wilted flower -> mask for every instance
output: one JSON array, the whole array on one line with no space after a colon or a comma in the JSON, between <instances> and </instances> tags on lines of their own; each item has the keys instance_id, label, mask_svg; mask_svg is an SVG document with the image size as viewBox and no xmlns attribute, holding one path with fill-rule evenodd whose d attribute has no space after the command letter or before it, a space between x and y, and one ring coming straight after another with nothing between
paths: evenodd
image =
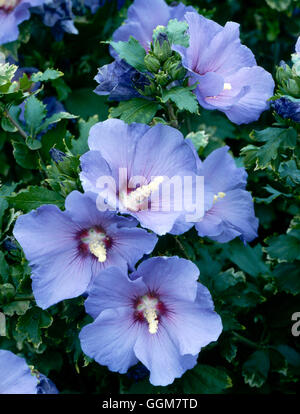
<instances>
[{"instance_id":1,"label":"wilted flower","mask_svg":"<svg viewBox=\"0 0 300 414\"><path fill-rule=\"evenodd\" d=\"M80 177L84 190L93 192L98 194L98 208L116 210L131 215L138 219L141 225L161 235L171 230L176 219L187 212L194 213L191 196L193 189L185 184L188 179L192 180L196 172L196 162L193 152L179 131L166 125L159 124L151 128L147 125L134 123L129 125L119 119L110 119L104 122L98 123L91 128L88 141L90 150L81 157L81 172ZM173 182L176 190L170 191Z\"/></svg>"},{"instance_id":2,"label":"wilted flower","mask_svg":"<svg viewBox=\"0 0 300 414\"><path fill-rule=\"evenodd\" d=\"M281 117L286 119L287 118L292 120L296 122L300 122L300 100L297 101L299 102L294 102L289 99L285 97L282 97L274 101L272 105L275 110Z\"/></svg>"},{"instance_id":3,"label":"wilted flower","mask_svg":"<svg viewBox=\"0 0 300 414\"><path fill-rule=\"evenodd\" d=\"M93 279L98 275L100 271L110 266L117 266L127 272L128 266L132 268L143 255L152 252L157 240L156 236L136 227L137 222L132 219L118 216L110 212L101 212L97 210L95 197L91 194L82 194L74 190L66 199L66 210L62 212L56 205L45 205L32 212L18 217L14 230L14 235L22 247L32 269L33 291L37 304L44 309L62 300L72 298L84 293Z\"/></svg>"},{"instance_id":4,"label":"wilted flower","mask_svg":"<svg viewBox=\"0 0 300 414\"><path fill-rule=\"evenodd\" d=\"M98 73L94 79L99 83L99 86L93 91L99 95L109 95L109 99L120 101L123 100L128 100L132 98L141 96L137 89L143 89L149 82L146 77L129 65L123 60L118 60L99 68Z\"/></svg>"},{"instance_id":5,"label":"wilted flower","mask_svg":"<svg viewBox=\"0 0 300 414\"><path fill-rule=\"evenodd\" d=\"M0 350L0 394L56 394L59 392L53 382L43 375L36 372L37 371L32 372L24 359L6 350Z\"/></svg>"},{"instance_id":6,"label":"wilted flower","mask_svg":"<svg viewBox=\"0 0 300 414\"><path fill-rule=\"evenodd\" d=\"M197 357L202 348L211 342L217 340L222 330L222 323L219 316L215 311L210 293L203 285L197 282L199 270L192 262L176 257L154 257L143 262L131 276L131 280L120 269L113 267L102 272L101 277L96 280L85 303L86 310L96 321L84 327L80 334L81 345L84 352L102 365L106 365L113 372L126 373L128 369L139 361L150 371L150 382L154 385L167 385L173 382L175 378L181 377L186 370L194 367L197 362Z\"/></svg>"},{"instance_id":7,"label":"wilted flower","mask_svg":"<svg viewBox=\"0 0 300 414\"><path fill-rule=\"evenodd\" d=\"M225 113L230 120L236 124L249 123L257 120L262 112L267 109L269 105L267 101L273 94L274 82L271 75L261 67L257 66L253 53L245 46L241 44L239 36L239 24L228 21L224 27L196 13L186 13L185 18L189 26L188 32L189 36L189 47L173 46L181 54L183 61L183 65L188 71L189 81L191 85L199 82L194 91L201 106L209 110L217 109Z\"/></svg>"},{"instance_id":8,"label":"wilted flower","mask_svg":"<svg viewBox=\"0 0 300 414\"><path fill-rule=\"evenodd\" d=\"M43 6L37 9L36 8L36 13L42 16L44 24L52 28L53 34L56 40L62 40L64 32L74 34L78 34L78 31L75 26L73 21L72 4L72 0L45 0Z\"/></svg>"},{"instance_id":9,"label":"wilted flower","mask_svg":"<svg viewBox=\"0 0 300 414\"><path fill-rule=\"evenodd\" d=\"M0 24L1 28L0 39L0 45L17 40L19 33L18 25L24 21L30 19L30 13L29 8L42 5L46 0L0 0Z\"/></svg>"}]
</instances>

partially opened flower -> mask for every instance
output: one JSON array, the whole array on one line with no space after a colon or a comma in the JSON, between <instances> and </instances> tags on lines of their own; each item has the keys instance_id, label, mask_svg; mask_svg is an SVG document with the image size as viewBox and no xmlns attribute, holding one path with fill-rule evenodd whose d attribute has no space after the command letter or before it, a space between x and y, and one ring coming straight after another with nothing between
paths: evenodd
<instances>
[{"instance_id":1,"label":"partially opened flower","mask_svg":"<svg viewBox=\"0 0 300 414\"><path fill-rule=\"evenodd\" d=\"M274 83L271 75L261 67L257 66L253 53L245 46L241 44L239 36L239 24L228 21L224 27L196 13L185 13L185 18L189 26L188 32L189 36L189 47L173 46L182 55L183 65L188 71L190 85L199 82L194 91L201 106L210 110L217 109L225 113L230 120L237 124L248 123L257 120L262 112L268 108L268 99L273 95Z\"/></svg>"},{"instance_id":2,"label":"partially opened flower","mask_svg":"<svg viewBox=\"0 0 300 414\"><path fill-rule=\"evenodd\" d=\"M119 101L124 100L128 100L132 98L141 96L137 89L143 89L149 82L146 77L132 67L123 60L117 60L100 68L95 78L94 78L99 84L94 92L99 95L109 95L109 99Z\"/></svg>"},{"instance_id":3,"label":"partially opened flower","mask_svg":"<svg viewBox=\"0 0 300 414\"><path fill-rule=\"evenodd\" d=\"M178 130L165 125L159 124L151 128L143 124L127 124L121 120L110 119L95 125L91 128L88 142L90 150L81 157L81 172L80 176L84 190L93 192L98 194L98 208L107 208L131 215L138 219L141 225L161 235L171 230L176 219L186 212L193 213L192 195L193 191L192 185L187 185L193 178L196 172L196 161L192 150Z\"/></svg>"},{"instance_id":4,"label":"partially opened flower","mask_svg":"<svg viewBox=\"0 0 300 414\"><path fill-rule=\"evenodd\" d=\"M57 394L58 390L51 380L35 371L32 372L24 359L6 350L0 350L0 394ZM45 386L46 382L48 386Z\"/></svg>"},{"instance_id":5,"label":"partially opened flower","mask_svg":"<svg viewBox=\"0 0 300 414\"><path fill-rule=\"evenodd\" d=\"M72 0L44 0L44 5L38 9L34 11L41 16L45 25L52 28L53 34L56 40L62 40L64 33L78 34L78 31L74 24L73 18L74 16L72 12Z\"/></svg>"},{"instance_id":6,"label":"partially opened flower","mask_svg":"<svg viewBox=\"0 0 300 414\"><path fill-rule=\"evenodd\" d=\"M132 275L130 280L127 275L117 268L111 268L102 272L101 277L96 279L86 303L86 310L96 321L84 327L80 334L81 345L84 352L90 357L94 358L99 364L108 366L111 371L122 373L126 373L128 369L140 360L150 372L150 382L154 385L167 385L173 382L175 378L181 377L186 370L194 367L200 350L211 342L217 340L222 330L221 318L215 313L211 296L208 290L201 284L197 282L200 270L190 261L176 257L156 257L144 261Z\"/></svg>"},{"instance_id":7,"label":"partially opened flower","mask_svg":"<svg viewBox=\"0 0 300 414\"><path fill-rule=\"evenodd\" d=\"M286 119L287 118L299 123L300 121L300 102L295 101L295 102L285 97L281 97L273 102L272 105L275 110L281 117Z\"/></svg>"},{"instance_id":8,"label":"partially opened flower","mask_svg":"<svg viewBox=\"0 0 300 414\"><path fill-rule=\"evenodd\" d=\"M0 36L0 45L17 40L19 33L18 26L24 21L30 19L30 8L33 7L42 5L46 0L0 0L0 25L1 29Z\"/></svg>"},{"instance_id":9,"label":"partially opened flower","mask_svg":"<svg viewBox=\"0 0 300 414\"><path fill-rule=\"evenodd\" d=\"M84 194L74 191L66 199L66 210L62 212L56 205L44 205L33 211L18 218L14 230L14 235L22 247L32 269L32 283L33 291L37 304L44 309L62 300L72 298L84 293L93 279L98 275L100 271L110 266L117 266L126 271L128 266L133 267L143 255L151 253L157 241L156 236L136 227L137 222L130 218L120 217L111 212L101 212L97 210L96 201L93 195Z\"/></svg>"}]
</instances>

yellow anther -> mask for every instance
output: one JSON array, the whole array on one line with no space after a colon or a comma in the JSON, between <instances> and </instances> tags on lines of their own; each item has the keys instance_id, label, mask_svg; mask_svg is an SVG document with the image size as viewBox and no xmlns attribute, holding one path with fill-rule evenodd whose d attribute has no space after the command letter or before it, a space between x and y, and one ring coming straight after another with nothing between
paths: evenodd
<instances>
[{"instance_id":1,"label":"yellow anther","mask_svg":"<svg viewBox=\"0 0 300 414\"><path fill-rule=\"evenodd\" d=\"M97 257L99 262L105 262L106 260L107 254L105 246L105 244L101 241L94 240L89 243L89 249L92 254Z\"/></svg>"},{"instance_id":2,"label":"yellow anther","mask_svg":"<svg viewBox=\"0 0 300 414\"><path fill-rule=\"evenodd\" d=\"M129 194L123 194L121 198L124 205L124 206L130 210L134 211L138 211L139 210L142 203L150 196L152 192L156 191L161 183L163 182L164 178L161 176L157 176L148 184L140 187L133 191Z\"/></svg>"},{"instance_id":3,"label":"yellow anther","mask_svg":"<svg viewBox=\"0 0 300 414\"><path fill-rule=\"evenodd\" d=\"M5 7L7 9L11 9L15 8L19 1L20 0L0 0L0 7Z\"/></svg>"},{"instance_id":4,"label":"yellow anther","mask_svg":"<svg viewBox=\"0 0 300 414\"><path fill-rule=\"evenodd\" d=\"M232 88L231 84L226 82L224 84L224 90L231 90Z\"/></svg>"},{"instance_id":5,"label":"yellow anther","mask_svg":"<svg viewBox=\"0 0 300 414\"><path fill-rule=\"evenodd\" d=\"M215 203L218 199L221 199L225 197L226 195L226 193L222 192L218 192L218 193L219 194L215 195L214 196L213 202Z\"/></svg>"},{"instance_id":6,"label":"yellow anther","mask_svg":"<svg viewBox=\"0 0 300 414\"><path fill-rule=\"evenodd\" d=\"M158 329L159 320L158 319L157 310L157 306L158 300L154 298L150 298L146 295L141 298L142 302L138 305L137 310L143 313L144 317L148 323L148 325L149 333L153 334L157 333Z\"/></svg>"}]
</instances>

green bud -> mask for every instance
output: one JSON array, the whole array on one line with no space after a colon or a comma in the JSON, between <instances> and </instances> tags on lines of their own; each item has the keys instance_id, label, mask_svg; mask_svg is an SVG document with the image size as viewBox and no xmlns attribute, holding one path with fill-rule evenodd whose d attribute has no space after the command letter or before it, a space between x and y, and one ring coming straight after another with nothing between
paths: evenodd
<instances>
[{"instance_id":1,"label":"green bud","mask_svg":"<svg viewBox=\"0 0 300 414\"><path fill-rule=\"evenodd\" d=\"M162 86L166 86L170 81L170 79L167 73L161 72L160 72L156 75L155 76L156 80L158 84Z\"/></svg>"},{"instance_id":2,"label":"green bud","mask_svg":"<svg viewBox=\"0 0 300 414\"><path fill-rule=\"evenodd\" d=\"M147 69L151 72L153 73L157 73L159 71L160 67L160 61L154 56L149 54L145 56L144 61L145 64Z\"/></svg>"},{"instance_id":3,"label":"green bud","mask_svg":"<svg viewBox=\"0 0 300 414\"><path fill-rule=\"evenodd\" d=\"M157 89L154 83L151 82L150 85L146 85L143 90L139 92L146 96L152 96L157 94Z\"/></svg>"},{"instance_id":4,"label":"green bud","mask_svg":"<svg viewBox=\"0 0 300 414\"><path fill-rule=\"evenodd\" d=\"M172 80L180 80L184 78L186 74L186 70L182 65L180 59L179 59L175 57L172 57L166 61L163 67L163 70L167 73L168 73Z\"/></svg>"},{"instance_id":5,"label":"green bud","mask_svg":"<svg viewBox=\"0 0 300 414\"><path fill-rule=\"evenodd\" d=\"M167 35L164 33L160 33L154 43L153 53L157 58L160 62L164 62L169 58L172 56L172 50Z\"/></svg>"},{"instance_id":6,"label":"green bud","mask_svg":"<svg viewBox=\"0 0 300 414\"><path fill-rule=\"evenodd\" d=\"M292 71L290 67L284 63L282 63L282 65L277 68L276 77L277 81L282 84L283 83L288 81L292 76Z\"/></svg>"}]
</instances>

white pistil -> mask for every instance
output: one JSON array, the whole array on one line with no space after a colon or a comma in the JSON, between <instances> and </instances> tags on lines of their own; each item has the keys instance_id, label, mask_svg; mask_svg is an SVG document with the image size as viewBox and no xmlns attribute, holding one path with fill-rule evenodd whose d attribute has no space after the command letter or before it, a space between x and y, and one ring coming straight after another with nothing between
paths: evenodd
<instances>
[{"instance_id":1,"label":"white pistil","mask_svg":"<svg viewBox=\"0 0 300 414\"><path fill-rule=\"evenodd\" d=\"M226 195L226 193L222 192L218 192L218 194L216 195L214 195L213 203L214 203L220 199L224 198Z\"/></svg>"},{"instance_id":2,"label":"white pistil","mask_svg":"<svg viewBox=\"0 0 300 414\"><path fill-rule=\"evenodd\" d=\"M0 0L0 7L4 7L3 8L8 10L13 9L16 7L19 2L19 0Z\"/></svg>"},{"instance_id":3,"label":"white pistil","mask_svg":"<svg viewBox=\"0 0 300 414\"><path fill-rule=\"evenodd\" d=\"M93 229L90 229L87 237L82 238L82 242L88 244L89 249L92 254L97 257L98 261L101 262L105 262L107 257L107 252L105 242L106 236L104 233L98 232Z\"/></svg>"},{"instance_id":4,"label":"white pistil","mask_svg":"<svg viewBox=\"0 0 300 414\"><path fill-rule=\"evenodd\" d=\"M232 88L231 84L226 82L225 84L224 82L224 90L231 90Z\"/></svg>"},{"instance_id":5,"label":"white pistil","mask_svg":"<svg viewBox=\"0 0 300 414\"><path fill-rule=\"evenodd\" d=\"M150 298L146 295L141 298L141 302L137 307L138 312L142 312L144 317L148 323L148 325L149 333L153 334L157 333L158 329L159 319L158 321L157 308L158 300L154 298Z\"/></svg>"},{"instance_id":6,"label":"white pistil","mask_svg":"<svg viewBox=\"0 0 300 414\"><path fill-rule=\"evenodd\" d=\"M161 176L157 176L148 184L140 187L128 194L123 193L121 197L121 199L125 207L129 210L134 211L138 211L141 207L142 203L150 196L152 192L156 191L159 187L159 185L163 182L164 178Z\"/></svg>"}]
</instances>

